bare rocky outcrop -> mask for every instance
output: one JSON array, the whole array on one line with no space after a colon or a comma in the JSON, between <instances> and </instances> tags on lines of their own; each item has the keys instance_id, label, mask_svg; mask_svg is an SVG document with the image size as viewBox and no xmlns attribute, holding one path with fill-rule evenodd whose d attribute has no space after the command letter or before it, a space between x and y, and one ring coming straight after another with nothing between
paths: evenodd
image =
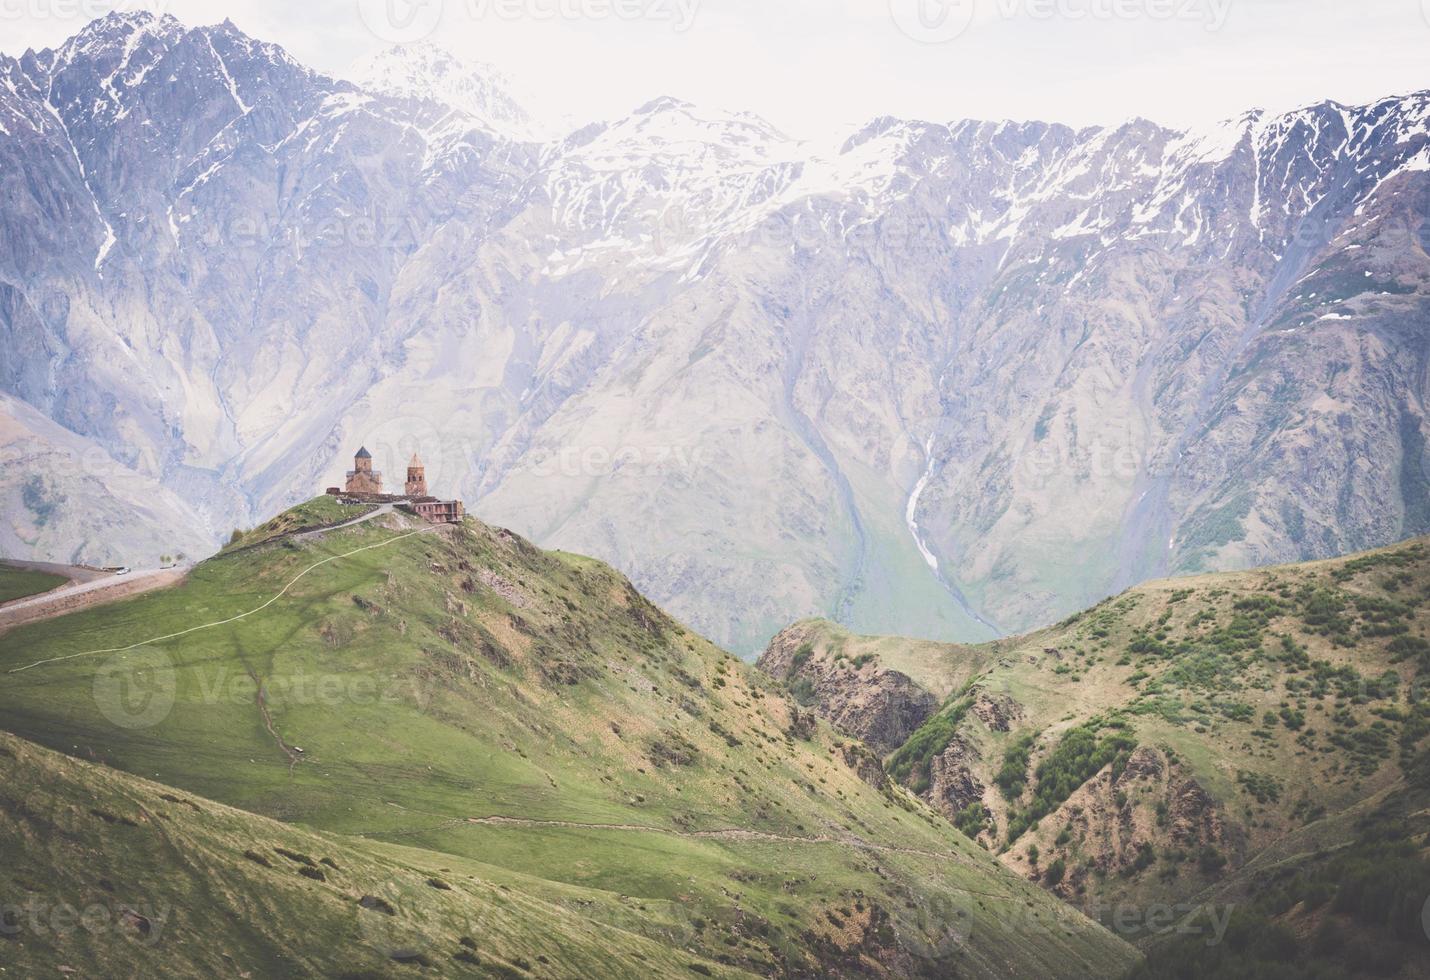
<instances>
[{"instance_id":1,"label":"bare rocky outcrop","mask_svg":"<svg viewBox=\"0 0 1430 980\"><path fill-rule=\"evenodd\" d=\"M1205 839L1219 837L1221 829L1221 819L1214 802L1208 793L1194 780L1189 779L1172 789L1169 802L1169 820L1172 839L1182 844L1192 845Z\"/></svg>"},{"instance_id":2,"label":"bare rocky outcrop","mask_svg":"<svg viewBox=\"0 0 1430 980\"><path fill-rule=\"evenodd\" d=\"M870 750L860 743L845 743L840 749L843 760L865 783L881 791L889 787L889 779L879 758Z\"/></svg>"},{"instance_id":3,"label":"bare rocky outcrop","mask_svg":"<svg viewBox=\"0 0 1430 980\"><path fill-rule=\"evenodd\" d=\"M1021 720L1024 716L1022 706L1010 696L993 694L983 689L979 689L974 692L974 700L970 708L971 713L981 721L991 732L1008 732L1014 723Z\"/></svg>"},{"instance_id":4,"label":"bare rocky outcrop","mask_svg":"<svg viewBox=\"0 0 1430 980\"><path fill-rule=\"evenodd\" d=\"M1187 874L1198 873L1195 859L1206 849L1214 850L1235 864L1241 852L1242 831L1229 821L1221 805L1181 766L1160 749L1144 745L1136 748L1119 774L1107 766L1070 796L1057 810L1040 821L1038 830L1024 835L1004 857L1005 863L1067 899L1086 889L1091 875L1133 877L1165 870L1174 857L1187 863ZM1048 872L1060 860L1062 869L1060 877ZM1038 861L1031 860L1032 846L1037 848Z\"/></svg>"},{"instance_id":5,"label":"bare rocky outcrop","mask_svg":"<svg viewBox=\"0 0 1430 980\"><path fill-rule=\"evenodd\" d=\"M980 758L978 750L964 736L955 736L945 750L930 761L930 784L925 798L950 819L971 804L983 802L986 788L976 775L973 768Z\"/></svg>"},{"instance_id":6,"label":"bare rocky outcrop","mask_svg":"<svg viewBox=\"0 0 1430 980\"><path fill-rule=\"evenodd\" d=\"M797 698L846 733L861 740L882 755L892 751L909 738L939 707L939 699L902 673L884 668L876 658L858 664L832 651L811 624L796 624L775 637L757 663L759 668L771 676L784 681Z\"/></svg>"},{"instance_id":7,"label":"bare rocky outcrop","mask_svg":"<svg viewBox=\"0 0 1430 980\"><path fill-rule=\"evenodd\" d=\"M801 711L798 707L794 707L791 712L790 722L787 730L790 737L799 740L808 740L813 737L816 730L816 717L814 713L809 711Z\"/></svg>"}]
</instances>

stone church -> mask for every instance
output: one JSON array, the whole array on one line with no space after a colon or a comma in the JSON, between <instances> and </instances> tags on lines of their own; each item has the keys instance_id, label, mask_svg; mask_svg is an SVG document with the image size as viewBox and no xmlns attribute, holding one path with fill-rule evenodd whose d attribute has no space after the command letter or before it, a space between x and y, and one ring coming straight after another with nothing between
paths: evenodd
<instances>
[{"instance_id":1,"label":"stone church","mask_svg":"<svg viewBox=\"0 0 1430 980\"><path fill-rule=\"evenodd\" d=\"M353 470L347 472L345 488L332 487L327 490L328 495L349 498L346 502L363 501L368 502L393 503L431 523L461 523L465 513L464 506L460 500L440 500L429 495L424 464L415 452L407 467L403 495L384 494L382 473L373 469L373 456L364 446L355 454Z\"/></svg>"},{"instance_id":2,"label":"stone church","mask_svg":"<svg viewBox=\"0 0 1430 980\"><path fill-rule=\"evenodd\" d=\"M362 446L354 457L354 469L346 474L345 492L356 494L383 494L382 473L373 470L372 456L366 448Z\"/></svg>"}]
</instances>

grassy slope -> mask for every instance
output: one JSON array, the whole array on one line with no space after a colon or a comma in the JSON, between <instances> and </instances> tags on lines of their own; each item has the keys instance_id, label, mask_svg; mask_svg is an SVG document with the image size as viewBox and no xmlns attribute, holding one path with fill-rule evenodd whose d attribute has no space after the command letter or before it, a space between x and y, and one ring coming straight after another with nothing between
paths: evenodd
<instances>
[{"instance_id":1,"label":"grassy slope","mask_svg":"<svg viewBox=\"0 0 1430 980\"><path fill-rule=\"evenodd\" d=\"M64 577L48 573L0 565L0 603L7 602L45 592L63 585L67 581Z\"/></svg>"},{"instance_id":2,"label":"grassy slope","mask_svg":"<svg viewBox=\"0 0 1430 980\"><path fill-rule=\"evenodd\" d=\"M869 652L942 695L971 675L987 693L1014 699L1023 713L1005 734L966 716L958 732L978 750L973 770L985 787L984 801L995 820L985 842L1023 875L1046 880L1048 867L1060 857L1066 870L1056 889L1079 904L1146 903L1243 892L1254 874L1279 861L1281 874L1311 853L1354 841L1359 819L1404 783L1404 767L1430 728L1430 706L1419 687L1430 628L1430 547L1422 540L1352 558L1154 583L1140 587L1056 626L1027 636L972 647L850 636L836 626L805 624L818 657ZM1216 800L1224 830L1216 843L1226 867L1201 866L1196 848L1178 847L1150 789L1112 807L1122 850L1110 868L1093 867L1097 841L1080 839L1081 827L1064 806L1009 844L1009 816L1029 810L1037 790L1037 769L1070 730L1092 722L1104 740L1124 725L1137 744L1154 749L1179 779L1191 778ZM993 781L1010 746L1026 736L1037 736L1026 772L1030 786L1010 802ZM1115 795L1090 782L1072 801L1090 811ZM1127 867L1141 843L1152 845L1150 865ZM1037 845L1040 860L1030 861L1029 845ZM1071 822L1071 839L1057 839Z\"/></svg>"},{"instance_id":3,"label":"grassy slope","mask_svg":"<svg viewBox=\"0 0 1430 980\"><path fill-rule=\"evenodd\" d=\"M43 659L114 648L252 610L318 560L379 545L309 571L280 601L241 621L120 653L78 657L7 675L0 697L6 727L34 741L257 813L327 831L439 852L536 877L552 889L591 888L611 900L625 895L654 911L627 924L657 942L677 940L697 954L759 972L960 969L971 974L1086 975L1130 963L1129 949L1012 875L913 800L867 786L841 761L834 734L821 727L807 740L791 736L791 706L764 678L664 616L607 566L575 556L547 553L477 522L435 530L389 515L303 542L287 538L206 561L179 588L14 631L0 639L0 666L11 669ZM1010 933L1008 924L1027 909L1067 927ZM547 824L474 822L496 816Z\"/></svg>"},{"instance_id":4,"label":"grassy slope","mask_svg":"<svg viewBox=\"0 0 1430 980\"><path fill-rule=\"evenodd\" d=\"M340 524L356 519L377 509L377 504L344 505L335 497L325 495L302 503L245 532L235 532L238 536L232 539L224 548L225 552L250 548L289 535Z\"/></svg>"},{"instance_id":5,"label":"grassy slope","mask_svg":"<svg viewBox=\"0 0 1430 980\"><path fill-rule=\"evenodd\" d=\"M387 976L425 961L424 976L519 976L548 964L568 974L615 976L740 974L625 930L619 923L640 916L633 904L600 892L554 888L495 867L463 858L313 832L240 811L111 769L83 763L0 732L0 810L7 831L0 838L0 859L5 869L4 923L0 925L0 960L29 976L58 975L61 965L86 976Z\"/></svg>"}]
</instances>

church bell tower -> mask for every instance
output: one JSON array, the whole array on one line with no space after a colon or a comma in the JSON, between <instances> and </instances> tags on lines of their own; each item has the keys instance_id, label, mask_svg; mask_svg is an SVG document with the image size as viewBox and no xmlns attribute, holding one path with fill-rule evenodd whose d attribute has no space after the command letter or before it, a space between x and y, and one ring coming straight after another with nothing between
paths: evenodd
<instances>
[{"instance_id":1,"label":"church bell tower","mask_svg":"<svg viewBox=\"0 0 1430 980\"><path fill-rule=\"evenodd\" d=\"M415 452L408 465L405 487L405 494L409 497L424 497L429 495L425 478L425 468L418 456Z\"/></svg>"}]
</instances>

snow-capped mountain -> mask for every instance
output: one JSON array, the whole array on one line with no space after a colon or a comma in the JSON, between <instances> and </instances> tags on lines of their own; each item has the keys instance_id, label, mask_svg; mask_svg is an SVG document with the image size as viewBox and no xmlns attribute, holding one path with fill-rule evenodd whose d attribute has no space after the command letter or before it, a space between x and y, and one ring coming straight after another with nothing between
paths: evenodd
<instances>
[{"instance_id":1,"label":"snow-capped mountain","mask_svg":"<svg viewBox=\"0 0 1430 980\"><path fill-rule=\"evenodd\" d=\"M362 86L313 73L228 25L190 29L169 18L134 15L98 20L60 49L0 60L0 389L27 413L4 483L6 552L99 556L66 513L103 512L109 552L126 560L179 524L217 540L238 514L251 521L332 482L360 442L391 469L419 448L433 485L461 492L477 513L562 547L606 557L702 630L744 650L800 614L834 614L867 631L972 637L1034 625L1148 575L1341 553L1430 529L1430 479L1425 460L1430 94L1243 117L1193 134L1142 121L1082 130L1042 123L879 119L829 146L796 142L758 118L660 98L621 118L536 145L500 85L426 48L383 56ZM86 454L163 490L144 509L55 467ZM67 432L63 453L38 454L44 419Z\"/></svg>"},{"instance_id":2,"label":"snow-capped mountain","mask_svg":"<svg viewBox=\"0 0 1430 980\"><path fill-rule=\"evenodd\" d=\"M514 96L512 81L492 66L465 62L433 42L394 46L360 61L349 70L348 79L366 91L405 100L436 101L457 110L490 131L514 140L536 142L559 135L538 123Z\"/></svg>"}]
</instances>

